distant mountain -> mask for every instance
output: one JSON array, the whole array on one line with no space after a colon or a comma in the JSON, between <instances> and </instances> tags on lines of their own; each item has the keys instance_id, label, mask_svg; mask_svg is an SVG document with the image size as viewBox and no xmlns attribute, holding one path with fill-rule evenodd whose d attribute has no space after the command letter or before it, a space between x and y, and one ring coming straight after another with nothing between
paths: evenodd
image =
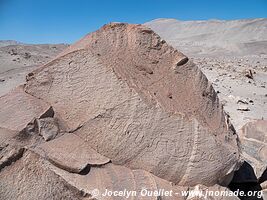
<instances>
[{"instance_id":1,"label":"distant mountain","mask_svg":"<svg viewBox=\"0 0 267 200\"><path fill-rule=\"evenodd\" d=\"M157 19L144 24L156 32L169 43L179 49L186 54L191 55L252 55L267 54L267 18L260 18L258 19L232 20L227 21L223 20L190 21L181 21L174 19Z\"/></svg>"},{"instance_id":2,"label":"distant mountain","mask_svg":"<svg viewBox=\"0 0 267 200\"><path fill-rule=\"evenodd\" d=\"M24 44L13 40L0 40L0 47L2 47L12 45L21 45Z\"/></svg>"}]
</instances>

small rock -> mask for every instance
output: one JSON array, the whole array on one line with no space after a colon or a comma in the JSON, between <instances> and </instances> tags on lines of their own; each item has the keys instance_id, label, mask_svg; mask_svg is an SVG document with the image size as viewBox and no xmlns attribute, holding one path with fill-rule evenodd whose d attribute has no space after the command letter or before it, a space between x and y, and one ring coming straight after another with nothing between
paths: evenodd
<instances>
[{"instance_id":1,"label":"small rock","mask_svg":"<svg viewBox=\"0 0 267 200\"><path fill-rule=\"evenodd\" d=\"M40 135L42 135L46 142L47 141L54 139L57 135L59 131L58 125L57 124L54 118L48 117L49 118L36 119L36 122L39 130L38 131Z\"/></svg>"},{"instance_id":2,"label":"small rock","mask_svg":"<svg viewBox=\"0 0 267 200\"><path fill-rule=\"evenodd\" d=\"M4 82L6 80L4 79L0 79L0 82Z\"/></svg>"},{"instance_id":3,"label":"small rock","mask_svg":"<svg viewBox=\"0 0 267 200\"><path fill-rule=\"evenodd\" d=\"M253 79L253 75L252 70L248 70L247 72L246 70L245 76L248 78Z\"/></svg>"},{"instance_id":4,"label":"small rock","mask_svg":"<svg viewBox=\"0 0 267 200\"><path fill-rule=\"evenodd\" d=\"M247 100L245 99L238 99L237 102L237 104L241 103L244 104L248 104Z\"/></svg>"},{"instance_id":5,"label":"small rock","mask_svg":"<svg viewBox=\"0 0 267 200\"><path fill-rule=\"evenodd\" d=\"M16 50L17 49L11 49L10 53L9 51L8 53L11 55L17 55L18 54Z\"/></svg>"},{"instance_id":6,"label":"small rock","mask_svg":"<svg viewBox=\"0 0 267 200\"><path fill-rule=\"evenodd\" d=\"M247 107L249 106L240 105L237 109L237 110L242 111L249 111L251 110Z\"/></svg>"},{"instance_id":7,"label":"small rock","mask_svg":"<svg viewBox=\"0 0 267 200\"><path fill-rule=\"evenodd\" d=\"M31 56L32 55L28 52L25 52L24 57L25 59L29 59Z\"/></svg>"}]
</instances>

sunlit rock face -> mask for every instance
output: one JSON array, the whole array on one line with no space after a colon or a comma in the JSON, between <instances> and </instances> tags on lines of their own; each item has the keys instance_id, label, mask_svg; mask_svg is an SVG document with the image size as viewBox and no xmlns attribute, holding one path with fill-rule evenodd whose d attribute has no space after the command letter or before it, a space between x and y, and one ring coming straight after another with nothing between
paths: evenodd
<instances>
[{"instance_id":1,"label":"sunlit rock face","mask_svg":"<svg viewBox=\"0 0 267 200\"><path fill-rule=\"evenodd\" d=\"M199 183L210 185L225 181L239 165L239 151L235 131L221 107L216 93L202 72L184 55L170 46L150 29L144 26L119 23L111 23L88 35L64 51L52 61L28 75L25 91L32 96L42 100L52 106L65 131L73 133L83 139L95 151L110 160L114 164L136 169L146 170L156 176L180 185L195 185Z\"/></svg>"}]
</instances>

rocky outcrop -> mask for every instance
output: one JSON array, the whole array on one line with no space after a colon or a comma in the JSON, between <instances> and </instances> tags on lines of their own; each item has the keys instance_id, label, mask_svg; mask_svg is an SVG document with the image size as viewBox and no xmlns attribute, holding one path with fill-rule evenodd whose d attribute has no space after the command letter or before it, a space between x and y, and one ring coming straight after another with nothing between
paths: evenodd
<instances>
[{"instance_id":1,"label":"rocky outcrop","mask_svg":"<svg viewBox=\"0 0 267 200\"><path fill-rule=\"evenodd\" d=\"M66 50L54 60L31 73L27 76L26 93L51 105L67 132L73 133L84 140L96 152L110 159L113 164L120 165L134 169L141 169L161 178L182 185L195 185L200 183L208 185L229 181L233 171L239 167L239 153L237 137L235 131L221 107L216 93L202 72L187 57L170 46L151 30L141 25L133 25L118 23L112 23L87 36Z\"/></svg>"}]
</instances>

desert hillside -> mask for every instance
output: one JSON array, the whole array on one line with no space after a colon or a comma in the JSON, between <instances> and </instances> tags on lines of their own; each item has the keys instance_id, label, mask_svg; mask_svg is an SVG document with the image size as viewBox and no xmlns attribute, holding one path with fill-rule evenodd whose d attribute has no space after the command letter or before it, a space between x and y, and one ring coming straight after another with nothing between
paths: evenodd
<instances>
[{"instance_id":1,"label":"desert hillside","mask_svg":"<svg viewBox=\"0 0 267 200\"><path fill-rule=\"evenodd\" d=\"M158 33L160 36L175 47L179 49L187 55L218 56L218 55L222 56L257 55L266 55L267 49L267 18L261 18L259 19L231 20L227 21L221 20L191 21L181 21L174 19L157 19L144 24L148 26Z\"/></svg>"}]
</instances>

